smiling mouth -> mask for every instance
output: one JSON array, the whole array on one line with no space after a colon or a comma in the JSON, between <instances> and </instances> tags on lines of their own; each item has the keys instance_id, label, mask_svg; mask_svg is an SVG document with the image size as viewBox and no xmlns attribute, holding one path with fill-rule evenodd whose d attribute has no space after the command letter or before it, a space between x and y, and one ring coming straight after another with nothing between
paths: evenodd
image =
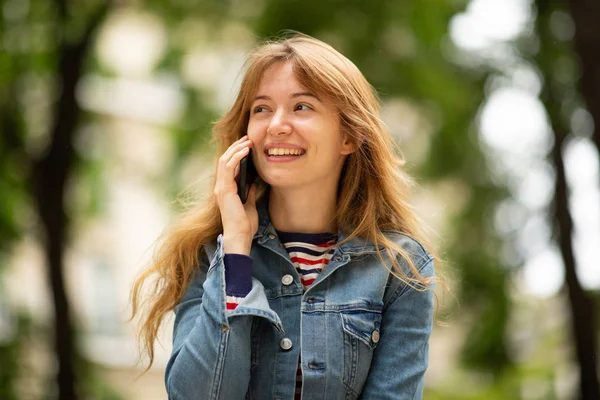
<instances>
[{"instance_id":1,"label":"smiling mouth","mask_svg":"<svg viewBox=\"0 0 600 400\"><path fill-rule=\"evenodd\" d=\"M305 150L297 149L281 149L273 148L265 151L265 154L271 157L288 156L301 156L305 154Z\"/></svg>"}]
</instances>

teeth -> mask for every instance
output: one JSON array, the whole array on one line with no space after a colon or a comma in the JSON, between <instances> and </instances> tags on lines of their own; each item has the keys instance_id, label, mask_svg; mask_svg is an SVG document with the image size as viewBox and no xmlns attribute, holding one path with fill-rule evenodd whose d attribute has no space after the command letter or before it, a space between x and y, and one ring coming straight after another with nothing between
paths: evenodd
<instances>
[{"instance_id":1,"label":"teeth","mask_svg":"<svg viewBox=\"0 0 600 400\"><path fill-rule=\"evenodd\" d=\"M293 155L297 156L303 154L303 150L297 149L293 149L285 148L287 149L279 148L272 148L268 150L268 154L272 156L273 155Z\"/></svg>"}]
</instances>

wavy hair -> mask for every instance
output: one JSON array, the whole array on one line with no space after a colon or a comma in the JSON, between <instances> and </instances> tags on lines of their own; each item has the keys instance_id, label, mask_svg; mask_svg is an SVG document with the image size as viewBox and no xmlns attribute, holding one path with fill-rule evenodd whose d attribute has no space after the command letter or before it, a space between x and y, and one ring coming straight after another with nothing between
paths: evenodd
<instances>
[{"instance_id":1,"label":"wavy hair","mask_svg":"<svg viewBox=\"0 0 600 400\"><path fill-rule=\"evenodd\" d=\"M422 277L406 252L385 235L385 231L398 231L417 240L432 254L436 255L424 230L424 226L408 199L412 180L399 167L404 164L397 146L380 118L380 102L375 91L352 62L329 45L306 35L296 34L290 37L263 43L250 52L244 67L245 71L238 94L231 108L213 127L213 138L217 143L218 155L223 154L228 147L246 133L250 110L262 76L266 69L278 62L290 62L299 82L308 89L331 100L338 110L343 132L347 134L356 151L348 155L341 173L338 189L338 204L334 222L348 237L344 242L357 236L375 243L376 248L383 247L392 263L388 268L397 278L419 290L430 290L433 280ZM208 200L195 205L165 234L151 266L140 274L132 287L132 318L141 313L138 337L141 349L149 358L148 369L154 361L154 344L163 319L180 301L193 276L194 270L198 268L203 245L215 240L222 231L220 213L215 197L211 196ZM405 273L398 263L396 253L405 258L411 273ZM259 180L257 203L267 192L267 184ZM385 264L382 254L378 251L379 258Z\"/></svg>"}]
</instances>

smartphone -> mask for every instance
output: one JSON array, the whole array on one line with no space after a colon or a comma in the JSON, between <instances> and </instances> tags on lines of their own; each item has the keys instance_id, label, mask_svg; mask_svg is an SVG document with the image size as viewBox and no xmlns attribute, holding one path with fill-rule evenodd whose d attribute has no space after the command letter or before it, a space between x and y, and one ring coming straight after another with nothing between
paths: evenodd
<instances>
[{"instance_id":1,"label":"smartphone","mask_svg":"<svg viewBox=\"0 0 600 400\"><path fill-rule=\"evenodd\" d=\"M250 188L252 184L256 179L258 175L253 162L252 157L252 149L250 149L248 155L243 158L240 162L239 176L237 182L238 194L243 204L246 203Z\"/></svg>"}]
</instances>

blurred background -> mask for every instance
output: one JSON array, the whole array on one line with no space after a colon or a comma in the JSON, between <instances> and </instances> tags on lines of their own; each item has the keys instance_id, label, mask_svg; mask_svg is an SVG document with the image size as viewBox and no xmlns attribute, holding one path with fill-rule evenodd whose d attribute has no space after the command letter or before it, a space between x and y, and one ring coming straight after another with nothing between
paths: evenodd
<instances>
[{"instance_id":1,"label":"blurred background","mask_svg":"<svg viewBox=\"0 0 600 400\"><path fill-rule=\"evenodd\" d=\"M355 62L382 97L382 117L403 149L407 168L419 184L412 196L420 212L436 231L452 293L443 296L432 338L424 399L599 399L597 346L600 287L600 3L592 0L551 1L547 0L327 0L138 0L109 2L97 0L3 0L0 19L0 399L166 399L162 377L170 348L172 320L165 323L153 368L141 378L133 323L129 323L129 291L134 278L150 261L156 240L189 199L206 196L214 163L214 146L210 141L211 124L229 107L235 95L245 54L259 41L291 28L327 41Z\"/></svg>"}]
</instances>

